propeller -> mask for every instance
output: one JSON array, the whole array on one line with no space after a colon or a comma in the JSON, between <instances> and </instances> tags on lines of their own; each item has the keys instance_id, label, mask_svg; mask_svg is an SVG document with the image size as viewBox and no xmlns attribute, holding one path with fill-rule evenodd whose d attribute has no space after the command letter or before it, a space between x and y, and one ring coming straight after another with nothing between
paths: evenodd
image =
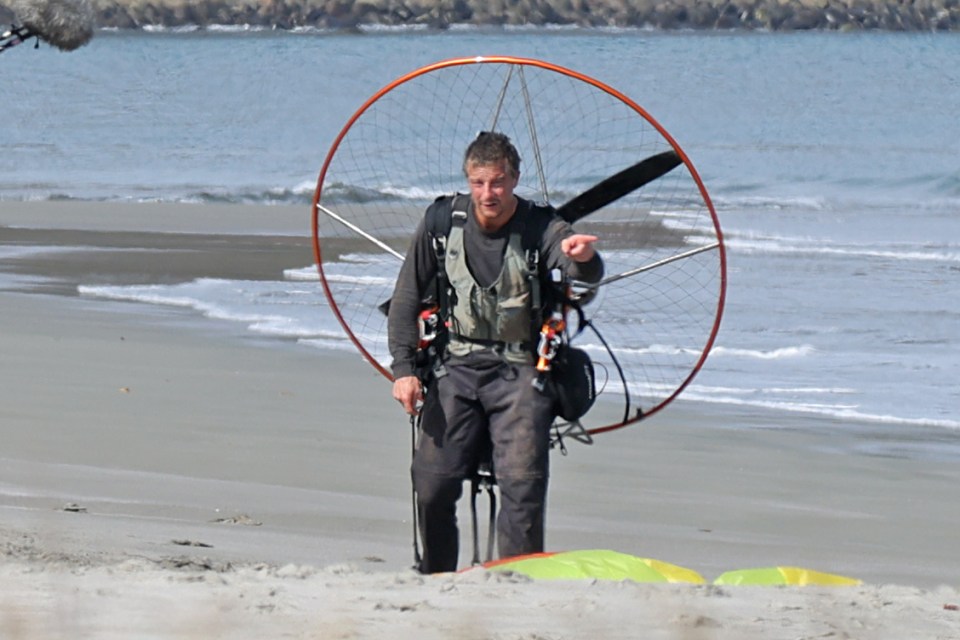
<instances>
[{"instance_id":1,"label":"propeller","mask_svg":"<svg viewBox=\"0 0 960 640\"><path fill-rule=\"evenodd\" d=\"M557 209L557 214L571 224L640 188L664 175L682 163L680 156L673 149L649 157L605 179L572 199Z\"/></svg>"}]
</instances>

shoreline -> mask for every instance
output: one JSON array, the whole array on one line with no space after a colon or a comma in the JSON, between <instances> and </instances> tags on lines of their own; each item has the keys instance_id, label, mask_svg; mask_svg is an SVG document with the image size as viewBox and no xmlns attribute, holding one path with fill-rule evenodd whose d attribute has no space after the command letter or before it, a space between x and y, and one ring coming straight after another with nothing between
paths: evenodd
<instances>
[{"instance_id":1,"label":"shoreline","mask_svg":"<svg viewBox=\"0 0 960 640\"><path fill-rule=\"evenodd\" d=\"M20 629L20 637L50 637L53 626L99 637L129 637L149 630L167 637L256 637L318 633L364 638L523 638L525 632L558 637L635 637L637 615L648 622L652 639L693 635L720 638L790 638L843 632L859 638L937 638L960 634L960 614L943 606L958 603L955 490L960 474L958 462L858 453L859 436L834 421L787 417L780 429L754 428L758 413L680 405L553 459L546 534L549 550L605 548L689 567L711 580L726 570L778 565L797 566L859 578L866 584L849 588L769 588L532 581L480 571L427 578L410 573L409 423L389 396L389 384L358 356L254 339L222 321L205 319L190 311L34 292L2 291L0 436L4 443L0 473L0 629ZM248 223L229 222L229 211L125 205L85 220L113 239L138 234L129 248L137 255L183 240L208 261L185 266L179 277L222 266L221 259L236 237L268 248L277 235L248 235L258 222L256 211L237 211ZM101 248L73 254L67 269L55 254L35 257L33 272L72 273L86 261L114 279L124 267ZM70 203L31 207L29 225L71 240ZM302 253L295 243L258 265L263 278ZM461 500L462 567L469 563L469 516ZM3 208L0 229L22 226L22 214ZM145 277L171 277L158 263L145 263ZM557 615L576 601L578 615Z\"/></svg>"},{"instance_id":2,"label":"shoreline","mask_svg":"<svg viewBox=\"0 0 960 640\"><path fill-rule=\"evenodd\" d=\"M85 297L90 301L108 305L110 299L78 293L77 286L173 285L208 278L229 280L286 281L285 271L309 268L315 263L309 227L310 207L286 205L143 203L71 201L67 202L13 202L0 218L4 241L0 245L0 270L19 280L9 290ZM830 431L839 422L858 435L860 454L901 456L944 461L960 459L960 441L954 429L931 422L902 419L843 418L820 413L686 399L682 394L673 404L673 408L686 405L689 411L707 411L750 421L749 428L796 429ZM322 238L325 259L366 249L366 242L348 235ZM278 334L258 334L242 329L242 320L231 320L224 326L237 335L266 343L295 341ZM620 422L621 402L602 395L598 401L608 404L602 421L588 424L592 427ZM120 300L113 304L145 305L162 313L176 313L176 305ZM22 248L4 260L3 245ZM194 308L198 321L216 322ZM407 239L390 239L403 252Z\"/></svg>"}]
</instances>

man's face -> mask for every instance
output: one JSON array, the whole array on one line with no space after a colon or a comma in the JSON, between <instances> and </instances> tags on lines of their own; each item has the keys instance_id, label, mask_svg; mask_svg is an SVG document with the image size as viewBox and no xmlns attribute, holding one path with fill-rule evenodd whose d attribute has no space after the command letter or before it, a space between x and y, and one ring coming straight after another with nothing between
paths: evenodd
<instances>
[{"instance_id":1,"label":"man's face","mask_svg":"<svg viewBox=\"0 0 960 640\"><path fill-rule=\"evenodd\" d=\"M505 160L495 164L482 165L470 162L466 172L477 221L485 230L496 230L508 222L516 209L516 199L513 192L518 183L519 176L512 175Z\"/></svg>"}]
</instances>

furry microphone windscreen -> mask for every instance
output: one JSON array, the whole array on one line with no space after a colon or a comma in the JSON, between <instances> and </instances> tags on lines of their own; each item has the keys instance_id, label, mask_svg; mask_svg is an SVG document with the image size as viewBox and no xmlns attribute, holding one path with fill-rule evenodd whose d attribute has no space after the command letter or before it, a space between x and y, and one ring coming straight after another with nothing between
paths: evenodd
<instances>
[{"instance_id":1,"label":"furry microphone windscreen","mask_svg":"<svg viewBox=\"0 0 960 640\"><path fill-rule=\"evenodd\" d=\"M88 0L12 0L8 5L13 11L20 23L29 30L29 35L33 35L64 51L71 51L87 43L93 36L95 25L95 12Z\"/></svg>"}]
</instances>

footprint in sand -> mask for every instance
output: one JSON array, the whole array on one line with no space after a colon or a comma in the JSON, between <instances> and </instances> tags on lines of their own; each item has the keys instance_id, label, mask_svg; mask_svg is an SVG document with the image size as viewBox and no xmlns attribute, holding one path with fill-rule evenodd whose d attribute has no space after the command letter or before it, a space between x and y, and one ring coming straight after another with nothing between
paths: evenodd
<instances>
[{"instance_id":1,"label":"footprint in sand","mask_svg":"<svg viewBox=\"0 0 960 640\"><path fill-rule=\"evenodd\" d=\"M261 526L262 522L253 519L249 516L245 514L240 514L235 516L223 518L218 518L210 521L214 523L253 526Z\"/></svg>"}]
</instances>

